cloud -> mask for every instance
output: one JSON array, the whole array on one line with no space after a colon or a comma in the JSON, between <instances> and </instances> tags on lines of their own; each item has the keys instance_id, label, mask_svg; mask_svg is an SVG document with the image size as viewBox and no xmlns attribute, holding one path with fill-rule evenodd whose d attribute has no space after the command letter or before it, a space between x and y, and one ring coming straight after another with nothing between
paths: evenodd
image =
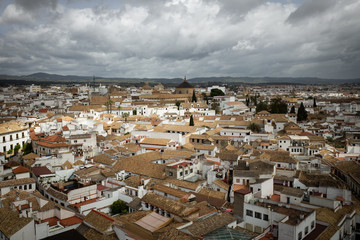
<instances>
[{"instance_id":1,"label":"cloud","mask_svg":"<svg viewBox=\"0 0 360 240\"><path fill-rule=\"evenodd\" d=\"M269 2L262 0L235 1L231 0L217 1L186 0L130 1L92 5L86 1L82 2L85 6L73 7L74 2L36 1L31 7L26 0L7 5L0 17L0 21L7 27L0 38L0 72L10 74L27 74L39 71L62 74L69 74L129 77L177 77L185 75L190 77L203 76L308 76L340 78L359 77L360 43L358 35L360 24L358 15L360 4L357 0L339 1L331 0L334 6L323 0L306 1L300 6L291 3Z\"/></svg>"}]
</instances>

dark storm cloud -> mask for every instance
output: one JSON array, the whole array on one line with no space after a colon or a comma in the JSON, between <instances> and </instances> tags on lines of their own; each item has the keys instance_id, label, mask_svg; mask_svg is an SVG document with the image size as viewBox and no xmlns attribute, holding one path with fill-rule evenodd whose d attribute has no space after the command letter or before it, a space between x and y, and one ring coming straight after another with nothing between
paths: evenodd
<instances>
[{"instance_id":1,"label":"dark storm cloud","mask_svg":"<svg viewBox=\"0 0 360 240\"><path fill-rule=\"evenodd\" d=\"M354 0L342 1L328 0L305 1L301 6L280 2L270 2L262 0L246 0L242 1L228 0L220 1L182 0L164 1L131 0L121 1L28 1L22 0L9 3L0 14L0 22L4 27L0 39L0 74L27 74L40 71L62 74L74 74L106 76L139 77L223 76L309 76L341 78L360 77L359 60L359 38L360 24L359 20L360 2Z\"/></svg>"},{"instance_id":2,"label":"dark storm cloud","mask_svg":"<svg viewBox=\"0 0 360 240\"><path fill-rule=\"evenodd\" d=\"M41 8L50 8L55 9L57 5L57 0L15 0L15 3L25 9L29 11L36 11L40 9Z\"/></svg>"},{"instance_id":3,"label":"dark storm cloud","mask_svg":"<svg viewBox=\"0 0 360 240\"><path fill-rule=\"evenodd\" d=\"M295 11L289 16L288 21L292 23L296 23L296 22L311 18L312 17L316 17L335 7L338 1L339 0L305 0L305 2Z\"/></svg>"}]
</instances>

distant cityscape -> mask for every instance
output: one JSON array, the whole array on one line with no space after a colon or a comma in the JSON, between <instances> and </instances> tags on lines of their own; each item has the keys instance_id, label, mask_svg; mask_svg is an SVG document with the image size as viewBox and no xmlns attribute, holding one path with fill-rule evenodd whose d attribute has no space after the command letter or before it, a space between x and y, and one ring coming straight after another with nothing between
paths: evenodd
<instances>
[{"instance_id":1,"label":"distant cityscape","mask_svg":"<svg viewBox=\"0 0 360 240\"><path fill-rule=\"evenodd\" d=\"M97 77L86 77L81 81L69 81L46 74L40 74L35 78L2 76L0 94L0 239L240 239L245 240L288 239L360 239L360 86L357 80L328 84L299 79L264 82L216 79L211 81L182 78L168 79L137 79L104 81Z\"/></svg>"}]
</instances>

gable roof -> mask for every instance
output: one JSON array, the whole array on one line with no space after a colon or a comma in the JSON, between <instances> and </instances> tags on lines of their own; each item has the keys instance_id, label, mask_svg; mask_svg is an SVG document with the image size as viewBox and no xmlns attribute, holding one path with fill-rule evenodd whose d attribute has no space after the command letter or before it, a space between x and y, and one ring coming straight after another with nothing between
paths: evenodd
<instances>
[{"instance_id":1,"label":"gable roof","mask_svg":"<svg viewBox=\"0 0 360 240\"><path fill-rule=\"evenodd\" d=\"M165 210L166 211L178 216L183 217L189 216L199 210L197 207L189 206L186 205L180 202L158 195L154 193L148 192L142 199L142 201L150 204L157 207Z\"/></svg>"},{"instance_id":2,"label":"gable roof","mask_svg":"<svg viewBox=\"0 0 360 240\"><path fill-rule=\"evenodd\" d=\"M191 225L187 227L182 230L183 232L191 234L193 236L200 237L217 229L227 225L237 220L237 219L230 214L226 212L218 214L209 217L201 221L195 222Z\"/></svg>"},{"instance_id":3,"label":"gable roof","mask_svg":"<svg viewBox=\"0 0 360 240\"><path fill-rule=\"evenodd\" d=\"M103 213L97 211L93 209L89 214L88 213L84 219L84 221L92 226L97 230L104 233L105 231L106 233L113 224L115 220L111 217Z\"/></svg>"}]
</instances>

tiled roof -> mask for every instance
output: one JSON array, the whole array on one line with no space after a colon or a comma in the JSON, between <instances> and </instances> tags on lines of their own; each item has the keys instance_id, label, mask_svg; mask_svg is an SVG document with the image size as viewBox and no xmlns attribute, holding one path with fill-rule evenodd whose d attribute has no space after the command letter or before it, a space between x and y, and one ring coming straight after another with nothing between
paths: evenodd
<instances>
[{"instance_id":1,"label":"tiled roof","mask_svg":"<svg viewBox=\"0 0 360 240\"><path fill-rule=\"evenodd\" d=\"M136 162L134 158L125 158L121 160L118 160L112 168L113 171L117 172L123 170L137 174L155 178L159 179L163 179L165 176L165 168L166 166L154 163L143 161L145 160L136 160Z\"/></svg>"},{"instance_id":2,"label":"tiled roof","mask_svg":"<svg viewBox=\"0 0 360 240\"><path fill-rule=\"evenodd\" d=\"M217 214L209 217L204 220L196 222L195 222L191 225L190 226L183 229L184 231L188 232L193 236L200 237L217 229L227 225L237 220L237 219L230 214L225 212L223 213Z\"/></svg>"},{"instance_id":3,"label":"tiled roof","mask_svg":"<svg viewBox=\"0 0 360 240\"><path fill-rule=\"evenodd\" d=\"M181 217L185 217L190 215L194 213L199 210L198 208L186 205L177 201L149 192L142 198L142 201L165 210L166 211Z\"/></svg>"},{"instance_id":4,"label":"tiled roof","mask_svg":"<svg viewBox=\"0 0 360 240\"><path fill-rule=\"evenodd\" d=\"M22 156L22 159L26 160L39 158L40 156L34 153L29 153L29 154Z\"/></svg>"},{"instance_id":5,"label":"tiled roof","mask_svg":"<svg viewBox=\"0 0 360 240\"><path fill-rule=\"evenodd\" d=\"M17 232L28 224L32 221L33 221L33 218L29 218L21 217L20 219L18 212L13 210L10 208L0 208L0 231L9 239Z\"/></svg>"},{"instance_id":6,"label":"tiled roof","mask_svg":"<svg viewBox=\"0 0 360 240\"><path fill-rule=\"evenodd\" d=\"M22 122L18 121L12 121L8 122L2 123L0 125L0 134L9 133L19 131L26 130L27 128Z\"/></svg>"},{"instance_id":7,"label":"tiled roof","mask_svg":"<svg viewBox=\"0 0 360 240\"><path fill-rule=\"evenodd\" d=\"M12 186L16 186L26 184L35 183L35 179L33 178L22 178L20 179L15 179L3 181L0 182L0 188Z\"/></svg>"},{"instance_id":8,"label":"tiled roof","mask_svg":"<svg viewBox=\"0 0 360 240\"><path fill-rule=\"evenodd\" d=\"M46 167L44 166L40 167L33 167L32 170L33 174L38 177L42 175L54 174Z\"/></svg>"},{"instance_id":9,"label":"tiled roof","mask_svg":"<svg viewBox=\"0 0 360 240\"><path fill-rule=\"evenodd\" d=\"M89 214L88 213L84 219L84 221L92 226L97 230L104 233L108 231L114 223L115 220L109 216L104 213L99 212L95 210L92 210Z\"/></svg>"},{"instance_id":10,"label":"tiled roof","mask_svg":"<svg viewBox=\"0 0 360 240\"><path fill-rule=\"evenodd\" d=\"M97 155L92 158L94 162L107 165L112 166L115 162L115 161L111 159L112 158L104 154L100 154L98 155Z\"/></svg>"},{"instance_id":11,"label":"tiled roof","mask_svg":"<svg viewBox=\"0 0 360 240\"><path fill-rule=\"evenodd\" d=\"M154 138L147 138L143 139L140 143L141 144L156 145L165 146L172 140L170 139L168 139Z\"/></svg>"},{"instance_id":12,"label":"tiled roof","mask_svg":"<svg viewBox=\"0 0 360 240\"><path fill-rule=\"evenodd\" d=\"M46 189L47 192L54 197L62 201L67 201L68 199L67 195L63 193L56 190L50 186L48 189Z\"/></svg>"},{"instance_id":13,"label":"tiled roof","mask_svg":"<svg viewBox=\"0 0 360 240\"><path fill-rule=\"evenodd\" d=\"M229 185L220 179L216 179L218 180L213 181L213 183L222 188L226 190L230 189L229 188Z\"/></svg>"},{"instance_id":14,"label":"tiled roof","mask_svg":"<svg viewBox=\"0 0 360 240\"><path fill-rule=\"evenodd\" d=\"M69 147L69 145L65 143L51 143L40 141L35 144L49 148L54 148Z\"/></svg>"},{"instance_id":15,"label":"tiled roof","mask_svg":"<svg viewBox=\"0 0 360 240\"><path fill-rule=\"evenodd\" d=\"M14 174L17 174L30 172L28 168L21 166L18 167L12 170Z\"/></svg>"},{"instance_id":16,"label":"tiled roof","mask_svg":"<svg viewBox=\"0 0 360 240\"><path fill-rule=\"evenodd\" d=\"M204 181L190 182L176 179L172 178L167 178L164 182L164 184L170 184L174 185L178 187L180 187L188 189L195 191Z\"/></svg>"},{"instance_id":17,"label":"tiled roof","mask_svg":"<svg viewBox=\"0 0 360 240\"><path fill-rule=\"evenodd\" d=\"M60 135L56 134L50 136L48 136L42 139L44 140L42 141L57 143L61 142L65 142L66 140L65 138Z\"/></svg>"},{"instance_id":18,"label":"tiled roof","mask_svg":"<svg viewBox=\"0 0 360 240\"><path fill-rule=\"evenodd\" d=\"M161 184L157 184L152 187L155 190L172 195L179 198L182 198L187 195L191 195L189 193L182 191L181 190L169 187L166 186Z\"/></svg>"}]
</instances>

